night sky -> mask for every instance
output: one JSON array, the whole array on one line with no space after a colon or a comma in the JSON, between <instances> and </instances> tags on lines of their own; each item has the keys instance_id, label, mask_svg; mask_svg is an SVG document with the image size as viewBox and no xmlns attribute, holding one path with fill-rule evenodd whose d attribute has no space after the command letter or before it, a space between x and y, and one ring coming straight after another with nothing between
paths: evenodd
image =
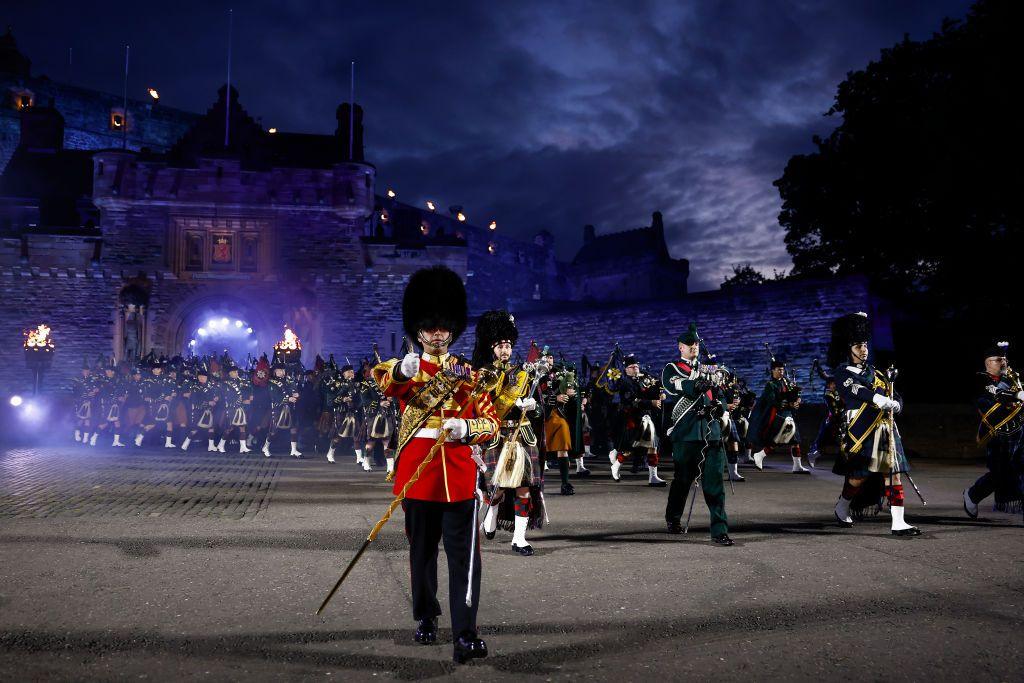
<instances>
[{"instance_id":1,"label":"night sky","mask_svg":"<svg viewBox=\"0 0 1024 683\"><path fill-rule=\"evenodd\" d=\"M749 261L765 271L790 267L777 217L780 201L772 183L792 154L811 151L811 134L827 134L838 122L822 116L831 105L837 83L907 34L920 40L938 29L944 16L963 18L968 0L863 1L539 2L322 2L171 3L7 2L0 21L12 25L20 47L33 61L33 73L120 94L124 43L132 44L129 95L144 98L147 85L157 87L165 105L205 112L226 76L228 7L234 6L233 82L248 113L283 131L332 133L336 105L349 97L349 60L357 60L356 98L366 109L367 159L379 166L380 190L393 185L401 200L419 204L430 197L443 207L462 203L471 221L483 225L494 217L502 230L525 238L544 227L555 233L559 258L570 259L580 244L583 224L594 223L600 233L649 225L651 211L662 210L672 255L691 259L691 290L715 288L734 263ZM75 54L69 71L68 48Z\"/></svg>"}]
</instances>

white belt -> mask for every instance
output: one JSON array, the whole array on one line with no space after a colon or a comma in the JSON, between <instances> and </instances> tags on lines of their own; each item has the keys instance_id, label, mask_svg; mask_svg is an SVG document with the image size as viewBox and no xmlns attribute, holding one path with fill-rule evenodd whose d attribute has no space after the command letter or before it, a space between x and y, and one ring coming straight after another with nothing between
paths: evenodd
<instances>
[{"instance_id":1,"label":"white belt","mask_svg":"<svg viewBox=\"0 0 1024 683\"><path fill-rule=\"evenodd\" d=\"M437 428L422 428L415 432L412 438L422 438L431 439L435 441L439 438L442 430ZM445 441L451 442L458 440L450 437Z\"/></svg>"}]
</instances>

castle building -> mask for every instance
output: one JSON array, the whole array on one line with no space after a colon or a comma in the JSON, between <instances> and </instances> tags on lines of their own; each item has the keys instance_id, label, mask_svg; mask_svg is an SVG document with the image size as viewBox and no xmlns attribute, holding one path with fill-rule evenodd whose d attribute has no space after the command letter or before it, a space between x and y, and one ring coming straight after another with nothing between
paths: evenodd
<instances>
[{"instance_id":1,"label":"castle building","mask_svg":"<svg viewBox=\"0 0 1024 683\"><path fill-rule=\"evenodd\" d=\"M579 253L568 263L556 259L553 235L539 226L532 240L515 239L492 226L471 225L459 207L416 207L377 187L377 168L364 157L362 107L338 106L333 134L315 135L268 131L246 111L236 89L224 87L203 115L171 109L159 103L128 100L33 76L10 31L0 39L0 292L0 390L22 389L30 379L21 348L22 332L43 322L52 328L57 349L46 386L64 387L83 362L101 354L132 361L151 349L167 356L230 350L237 359L269 350L288 327L298 335L307 365L318 354L351 354L351 361L370 355L374 343L384 355L402 353L401 294L410 273L429 264L446 264L466 279L472 313L499 306L527 315L539 335L546 326L564 330L565 352L600 355L614 337L600 311L633 311L686 308L688 262L669 256L661 214L654 212L650 226L600 236L588 225ZM635 330L653 337L635 345L654 349L659 329ZM732 293L730 307L743 310L743 294ZM818 308L824 335L828 313ZM588 321L585 327L572 326L577 316ZM713 310L704 297L699 310Z\"/></svg>"}]
</instances>

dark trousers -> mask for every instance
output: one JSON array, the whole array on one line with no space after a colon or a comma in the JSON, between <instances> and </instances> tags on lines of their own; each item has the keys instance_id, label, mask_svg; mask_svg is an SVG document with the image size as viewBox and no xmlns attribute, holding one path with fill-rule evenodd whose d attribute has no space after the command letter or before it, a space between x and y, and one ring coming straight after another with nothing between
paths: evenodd
<instances>
[{"instance_id":1,"label":"dark trousers","mask_svg":"<svg viewBox=\"0 0 1024 683\"><path fill-rule=\"evenodd\" d=\"M698 466L701 462L701 452L704 448L704 463L700 465L701 483L704 497L710 513L710 534L715 536L727 533L728 529L724 504L725 498L723 478L726 456L721 442L713 442L705 448L704 442L696 441L673 441L673 458L675 466L674 478L670 486L665 516L667 522L680 522L685 511L689 491L698 474Z\"/></svg>"},{"instance_id":2,"label":"dark trousers","mask_svg":"<svg viewBox=\"0 0 1024 683\"><path fill-rule=\"evenodd\" d=\"M1022 499L1022 474L1024 474L1024 441L1019 433L1008 436L996 436L987 445L987 466L989 471L980 477L968 491L970 498L976 505L990 495L995 494L997 507Z\"/></svg>"},{"instance_id":3,"label":"dark trousers","mask_svg":"<svg viewBox=\"0 0 1024 683\"><path fill-rule=\"evenodd\" d=\"M438 587L437 566L439 543L443 540L449 571L449 605L454 640L461 636L476 637L476 622L479 600L481 569L479 542L472 550L474 554L472 604L467 608L466 599L471 541L474 521L475 500L447 503L406 499L403 503L406 533L410 546L410 570L414 620L435 618L442 613L436 596Z\"/></svg>"}]
</instances>

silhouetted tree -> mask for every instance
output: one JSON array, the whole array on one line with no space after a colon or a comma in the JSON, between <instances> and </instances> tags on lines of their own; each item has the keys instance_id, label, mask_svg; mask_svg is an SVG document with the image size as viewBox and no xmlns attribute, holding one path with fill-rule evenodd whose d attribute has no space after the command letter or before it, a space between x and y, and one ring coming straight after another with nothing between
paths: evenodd
<instances>
[{"instance_id":1,"label":"silhouetted tree","mask_svg":"<svg viewBox=\"0 0 1024 683\"><path fill-rule=\"evenodd\" d=\"M749 262L742 264L737 264L733 265L733 275L726 277L721 284L721 288L724 289L735 286L754 285L763 284L766 280L765 276L760 272L753 268Z\"/></svg>"},{"instance_id":2,"label":"silhouetted tree","mask_svg":"<svg viewBox=\"0 0 1024 683\"><path fill-rule=\"evenodd\" d=\"M1016 310L1024 271L1019 265L1024 249L1021 203L1024 158L1018 105L1024 4L1010 0L978 0L963 21L945 20L940 32L921 42L904 39L862 70L850 73L840 86L828 116L841 116L842 122L826 139L815 137L816 153L791 157L781 178L775 182L784 204L779 220L785 229L787 249L793 258L795 276L854 273L868 274L881 292L905 304L922 305L948 318L1007 316Z\"/></svg>"}]
</instances>

